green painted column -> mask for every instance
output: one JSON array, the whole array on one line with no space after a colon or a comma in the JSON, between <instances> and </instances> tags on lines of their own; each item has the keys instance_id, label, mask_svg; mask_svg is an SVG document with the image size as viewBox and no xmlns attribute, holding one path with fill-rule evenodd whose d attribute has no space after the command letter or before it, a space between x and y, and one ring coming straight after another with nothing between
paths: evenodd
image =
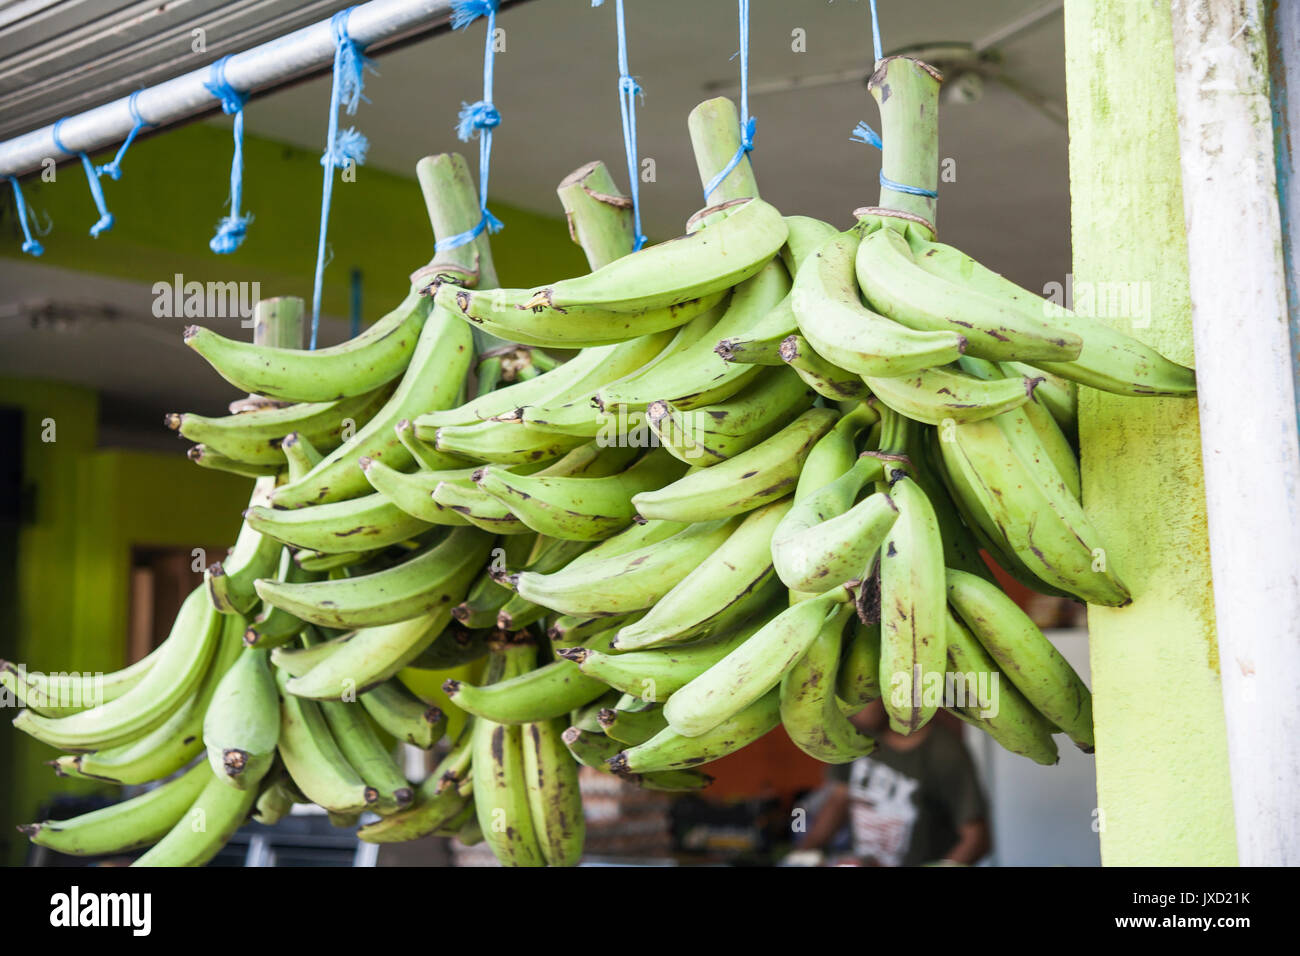
<instances>
[{"instance_id":1,"label":"green painted column","mask_svg":"<svg viewBox=\"0 0 1300 956\"><path fill-rule=\"evenodd\" d=\"M1236 853L1212 592L1197 409L1191 400L1123 398L1083 388L1079 397L1084 503L1108 548L1105 555L1135 594L1133 604L1123 609L1089 608L1101 851L1104 865L1234 865ZM1065 12L1075 304L1083 311L1096 306L1101 320L1141 338L1176 362L1192 365L1193 353L1169 4L1155 0L1066 0ZM1113 307L1120 290L1131 294L1120 315Z\"/></svg>"}]
</instances>

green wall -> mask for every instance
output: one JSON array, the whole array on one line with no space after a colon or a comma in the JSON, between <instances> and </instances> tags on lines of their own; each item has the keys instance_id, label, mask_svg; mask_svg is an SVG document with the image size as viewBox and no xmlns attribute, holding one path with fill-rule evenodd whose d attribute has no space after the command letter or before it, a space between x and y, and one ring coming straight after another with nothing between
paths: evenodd
<instances>
[{"instance_id":1,"label":"green wall","mask_svg":"<svg viewBox=\"0 0 1300 956\"><path fill-rule=\"evenodd\" d=\"M95 448L97 398L89 390L43 382L0 380L0 404L20 407L24 414L24 473L33 494L34 511L19 533L16 630L0 639L0 655L43 671L108 672L125 664L130 590L130 558L132 546L210 547L232 542L251 487L249 480L197 468L184 459L168 455ZM0 829L12 860L20 860L26 850L22 841L11 838L12 824L31 820L38 806L56 792L90 791L100 785L59 779L43 764L57 753L31 738L5 729L3 758L9 783L0 795ZM54 441L44 441L51 421Z\"/></svg>"},{"instance_id":2,"label":"green wall","mask_svg":"<svg viewBox=\"0 0 1300 956\"><path fill-rule=\"evenodd\" d=\"M37 489L35 520L21 530L17 580L0 593L14 594L16 631L0 636L0 655L43 669L106 671L122 665L126 649L130 549L134 544L191 547L233 542L251 485L249 480L203 470L176 456L96 448L99 400L94 391L72 384L0 379L0 404L17 405L25 412L25 481ZM216 256L206 246L226 200L231 152L230 130L218 124L198 124L137 141L126 156L120 182L102 181L116 227L94 240L87 231L97 217L79 163L62 165L53 184L30 177L22 184L30 207L54 221L38 261L22 256L10 190L0 192L4 212L0 256L153 284L181 272L188 281L260 281L263 296L298 295L310 300L316 248L321 182L319 154L250 136L245 140L245 208L255 215L243 246L231 256ZM362 269L365 322L372 321L406 294L408 274L432 258L433 240L416 180L360 167L355 183L336 181L331 219L332 264L326 275L324 312L349 315L349 270ZM554 219L492 203L506 227L492 242L501 282L520 287L584 272L586 259L571 241L557 201ZM43 764L54 752L21 734L0 727L0 852L11 862L21 862L27 847L14 833L13 824L28 821L49 795L95 788L96 784L56 778ZM55 419L56 442L41 442L41 422Z\"/></svg>"},{"instance_id":3,"label":"green wall","mask_svg":"<svg viewBox=\"0 0 1300 956\"><path fill-rule=\"evenodd\" d=\"M1124 609L1089 608L1101 852L1104 865L1232 865L1236 854L1212 593L1197 404L1186 399L1132 399L1082 388L1079 406L1084 504L1108 548L1106 557L1131 588L1135 601ZM1184 365L1194 362L1174 82L1170 5L1129 0L1067 0L1065 8L1075 286L1085 282L1147 282L1153 305L1150 328L1136 329L1126 319L1106 319Z\"/></svg>"}]
</instances>

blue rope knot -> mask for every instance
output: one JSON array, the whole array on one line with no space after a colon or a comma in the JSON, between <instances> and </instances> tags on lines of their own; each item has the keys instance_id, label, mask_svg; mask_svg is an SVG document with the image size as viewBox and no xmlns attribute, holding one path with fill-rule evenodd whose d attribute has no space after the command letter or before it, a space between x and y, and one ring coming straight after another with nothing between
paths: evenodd
<instances>
[{"instance_id":1,"label":"blue rope knot","mask_svg":"<svg viewBox=\"0 0 1300 956\"><path fill-rule=\"evenodd\" d=\"M219 101L225 114L234 116L233 130L234 146L231 169L231 181L229 198L230 214L220 220L216 233L208 244L215 254L229 254L239 248L245 236L248 224L253 220L252 214L240 214L242 196L244 107L247 96L233 88L226 78L225 71L230 55L213 62L210 68L210 80L203 85Z\"/></svg>"},{"instance_id":2,"label":"blue rope knot","mask_svg":"<svg viewBox=\"0 0 1300 956\"><path fill-rule=\"evenodd\" d=\"M115 156L109 163L97 167L96 171L99 176L108 175L113 181L119 181L121 174L121 163L124 156L138 134L144 127L154 125L143 118L138 109L136 101L142 90L135 90L128 99L128 110L134 122L133 127Z\"/></svg>"},{"instance_id":3,"label":"blue rope knot","mask_svg":"<svg viewBox=\"0 0 1300 956\"><path fill-rule=\"evenodd\" d=\"M643 91L641 87L633 77L625 74L619 77L619 89L621 93L627 96L643 96Z\"/></svg>"},{"instance_id":4,"label":"blue rope knot","mask_svg":"<svg viewBox=\"0 0 1300 956\"><path fill-rule=\"evenodd\" d=\"M332 15L331 24L336 46L337 75L339 88L338 96L348 114L355 115L360 102L371 102L363 94L365 72L376 73L373 67L373 61L365 57L362 46L350 37L347 27L348 20L354 7L349 7Z\"/></svg>"},{"instance_id":5,"label":"blue rope knot","mask_svg":"<svg viewBox=\"0 0 1300 956\"><path fill-rule=\"evenodd\" d=\"M369 146L368 138L354 128L350 127L337 133L336 141L327 147L321 158L321 165L337 168L345 168L351 163L358 165L364 165Z\"/></svg>"},{"instance_id":6,"label":"blue rope knot","mask_svg":"<svg viewBox=\"0 0 1300 956\"><path fill-rule=\"evenodd\" d=\"M33 237L28 221L27 209L19 182L15 176L9 175L8 177L13 189L19 224L24 236L24 241L20 250L37 258L44 253L43 245Z\"/></svg>"},{"instance_id":7,"label":"blue rope knot","mask_svg":"<svg viewBox=\"0 0 1300 956\"><path fill-rule=\"evenodd\" d=\"M326 147L320 161L324 169L319 236L313 287L310 349L316 349L323 289L323 274L334 255L327 241L329 216L332 199L334 169L364 164L369 146L367 138L355 128L338 129L339 106L343 107L349 115L355 114L360 102L370 102L363 94L365 71L375 72L361 45L350 37L347 24L354 7L349 7L333 15L331 22L335 51Z\"/></svg>"},{"instance_id":8,"label":"blue rope knot","mask_svg":"<svg viewBox=\"0 0 1300 956\"><path fill-rule=\"evenodd\" d=\"M253 220L252 214L226 216L220 220L216 233L210 241L209 246L212 251L217 254L229 254L239 248L245 236L248 224Z\"/></svg>"},{"instance_id":9,"label":"blue rope knot","mask_svg":"<svg viewBox=\"0 0 1300 956\"><path fill-rule=\"evenodd\" d=\"M749 0L738 0L739 30L740 47L736 55L740 57L741 101L740 117L741 137L741 144L726 165L704 187L705 202L748 153L753 151L756 126L756 119L749 115L748 107L749 41Z\"/></svg>"},{"instance_id":10,"label":"blue rope knot","mask_svg":"<svg viewBox=\"0 0 1300 956\"><path fill-rule=\"evenodd\" d=\"M101 185L99 181L100 175L85 151L75 151L68 148L62 142L59 131L64 119L60 119L54 124L51 135L55 147L61 152L79 157L85 172L94 203L100 215L88 232L95 239L103 232L111 229L115 221L114 217L107 209Z\"/></svg>"},{"instance_id":11,"label":"blue rope knot","mask_svg":"<svg viewBox=\"0 0 1300 956\"><path fill-rule=\"evenodd\" d=\"M468 141L474 137L477 131L493 129L501 124L501 115L492 102L481 100L471 104L463 103L458 115L459 121L457 129L458 137L463 141Z\"/></svg>"},{"instance_id":12,"label":"blue rope knot","mask_svg":"<svg viewBox=\"0 0 1300 956\"><path fill-rule=\"evenodd\" d=\"M230 116L241 111L245 105L247 97L230 85L225 75L226 66L231 56L227 55L214 62L210 69L210 80L204 83L205 88L216 98L220 101L224 113Z\"/></svg>"},{"instance_id":13,"label":"blue rope knot","mask_svg":"<svg viewBox=\"0 0 1300 956\"><path fill-rule=\"evenodd\" d=\"M868 145L883 151L883 142L879 134L864 121L860 121L851 133L850 137L851 141ZM887 188L897 192L929 198L937 198L937 191L931 190L896 182L888 178L882 170L879 175L879 182Z\"/></svg>"},{"instance_id":14,"label":"blue rope knot","mask_svg":"<svg viewBox=\"0 0 1300 956\"><path fill-rule=\"evenodd\" d=\"M452 9L451 25L453 29L463 29L481 17L494 15L498 9L498 0L453 0Z\"/></svg>"},{"instance_id":15,"label":"blue rope knot","mask_svg":"<svg viewBox=\"0 0 1300 956\"><path fill-rule=\"evenodd\" d=\"M502 223L488 208L487 203L492 145L492 132L501 122L501 117L492 100L494 61L493 36L499 0L453 0L451 23L453 29L464 29L481 17L487 18L484 53L484 91L482 99L472 104L464 103L458 115L457 133L461 140L467 142L478 134L479 148L480 221L471 229L435 242L435 252L444 252L473 242L486 230L490 233L495 233L504 227Z\"/></svg>"}]
</instances>

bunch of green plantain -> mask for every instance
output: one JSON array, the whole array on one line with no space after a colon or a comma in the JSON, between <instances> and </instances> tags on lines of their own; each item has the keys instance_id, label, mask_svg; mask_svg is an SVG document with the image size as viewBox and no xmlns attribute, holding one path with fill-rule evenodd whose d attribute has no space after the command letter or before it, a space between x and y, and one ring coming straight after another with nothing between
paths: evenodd
<instances>
[{"instance_id":1,"label":"bunch of green plantain","mask_svg":"<svg viewBox=\"0 0 1300 956\"><path fill-rule=\"evenodd\" d=\"M780 212L760 197L746 153L676 239L634 252L632 209L600 162L577 169L557 190L590 273L526 289L500 288L485 232L418 269L401 304L354 340L314 351L237 341L194 327L184 337L228 382L250 393L228 417L167 416L200 464L256 478L237 542L184 605L169 639L144 661L103 679L102 700L91 709L53 705L66 690L4 664L0 679L28 705L15 724L62 751L58 772L131 785L172 778L141 796L78 819L27 826L32 841L66 852L97 854L151 846L139 864L204 864L247 817L272 823L298 802L315 803L364 840L383 843L439 835L486 843L505 865L575 865L585 831L577 771L584 766L650 789L686 793L711 784L702 768L780 727L802 751L827 764L856 760L874 746L849 718L879 698L895 731L913 734L943 708L1034 762L1057 762L1056 733L1092 750L1091 693L1060 653L999 585L994 566L1035 591L1115 607L1132 599L1081 504L1076 429L1079 385L1132 396L1193 396L1194 374L1123 333L1045 302L936 238L938 73L911 58L889 57L872 76L886 143L880 205L860 210L850 229ZM427 157L416 168L436 238L465 234L480 216L476 190L461 157ZM734 106L714 99L692 113L690 128L703 182L741 146ZM419 786L409 784L394 758L395 742L439 750L441 762ZM447 742L445 713L408 689L412 675L451 671L439 702L463 729ZM297 299L262 302L263 318L300 313Z\"/></svg>"}]
</instances>

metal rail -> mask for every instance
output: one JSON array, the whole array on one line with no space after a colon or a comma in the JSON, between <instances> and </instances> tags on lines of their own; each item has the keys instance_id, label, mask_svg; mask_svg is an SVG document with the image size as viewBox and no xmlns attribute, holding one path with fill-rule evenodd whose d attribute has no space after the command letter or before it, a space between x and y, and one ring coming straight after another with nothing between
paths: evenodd
<instances>
[{"instance_id":1,"label":"metal rail","mask_svg":"<svg viewBox=\"0 0 1300 956\"><path fill-rule=\"evenodd\" d=\"M263 92L328 68L333 60L335 44L330 21L324 20L230 57L224 74L233 87L245 93ZM372 0L354 7L348 22L349 35L364 46L390 45L416 32L425 32L446 24L451 14L451 0ZM204 85L210 78L207 65L141 91L136 98L137 112L155 128L176 124L218 108L216 100ZM123 142L135 124L126 96L106 104L64 119L59 137L68 150L92 152ZM55 147L52 124L0 143L0 175L22 175L40 169L45 160L64 161L73 155Z\"/></svg>"}]
</instances>

